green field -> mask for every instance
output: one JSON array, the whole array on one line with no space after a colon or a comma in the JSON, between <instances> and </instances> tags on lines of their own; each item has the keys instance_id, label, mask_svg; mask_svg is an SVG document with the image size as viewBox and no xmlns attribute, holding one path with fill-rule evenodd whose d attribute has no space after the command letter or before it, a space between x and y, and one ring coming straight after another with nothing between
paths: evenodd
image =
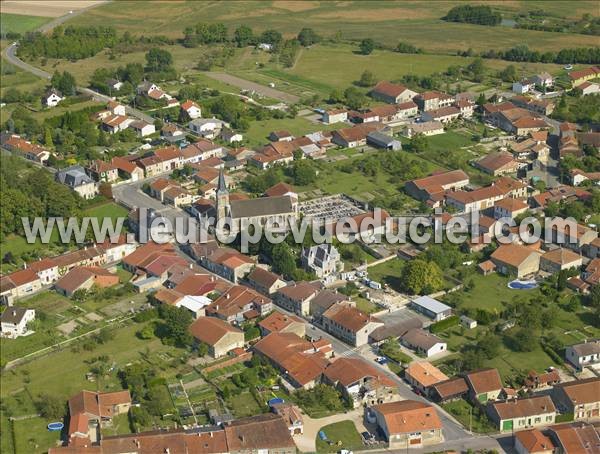
<instances>
[{"instance_id":1,"label":"green field","mask_svg":"<svg viewBox=\"0 0 600 454\"><path fill-rule=\"evenodd\" d=\"M327 2L251 1L209 3L205 2L186 2L175 5L168 2L156 2L149 8L140 9L137 1L121 1L106 4L93 9L73 19L73 24L98 25L109 23L121 31L127 30L134 34L160 34L177 38L181 37L183 28L202 22L222 22L232 29L243 23L258 31L274 28L289 36L295 35L303 27L311 27L324 36L333 38L338 32L342 39L360 39L369 37L392 46L403 40L433 51L444 51L471 48L478 50L494 48L507 48L517 44L527 44L533 48L541 50L590 45L589 36L510 29L502 26L494 27L449 23L439 20L450 8L461 2L455 1L438 2L334 1ZM505 17L513 17L516 13L528 10L538 9L571 17L580 17L586 13L598 14L597 6L593 1L579 2L575 6L570 2L513 1L509 2L491 2L501 10Z\"/></svg>"},{"instance_id":2,"label":"green field","mask_svg":"<svg viewBox=\"0 0 600 454\"><path fill-rule=\"evenodd\" d=\"M362 449L363 447L362 439L355 426L352 421L343 421L325 426L319 429L325 433L327 437L334 444L330 445L324 441L323 442L317 434L316 441L317 452L322 453L340 452L341 449L351 450L356 449Z\"/></svg>"},{"instance_id":3,"label":"green field","mask_svg":"<svg viewBox=\"0 0 600 454\"><path fill-rule=\"evenodd\" d=\"M2 34L9 33L19 33L21 34L32 31L38 28L51 20L51 18L38 16L33 16L3 13L0 16L0 29Z\"/></svg>"},{"instance_id":4,"label":"green field","mask_svg":"<svg viewBox=\"0 0 600 454\"><path fill-rule=\"evenodd\" d=\"M389 51L377 50L367 56L354 53L355 47L343 44L322 44L304 50L293 68L288 70L275 70L269 69L257 70L258 74L263 76L265 82L286 82L292 85L296 85L308 91L324 94L329 94L333 88L346 88L359 79L363 71L367 69L373 73L378 80L396 80L404 75L411 74L422 76L444 71L450 66L456 65L465 67L470 64L473 58L444 55L421 55L401 54ZM516 64L517 68L524 73L542 70L553 72L559 71L560 66L551 64ZM497 60L486 60L485 65L493 70L498 70L508 66L509 62Z\"/></svg>"},{"instance_id":5,"label":"green field","mask_svg":"<svg viewBox=\"0 0 600 454\"><path fill-rule=\"evenodd\" d=\"M319 130L329 130L333 128L330 125L318 124L299 116L295 118L272 119L261 121L252 121L248 130L244 134L244 141L248 146L253 147L264 145L269 141L268 136L271 131L286 130L297 137Z\"/></svg>"}]
</instances>

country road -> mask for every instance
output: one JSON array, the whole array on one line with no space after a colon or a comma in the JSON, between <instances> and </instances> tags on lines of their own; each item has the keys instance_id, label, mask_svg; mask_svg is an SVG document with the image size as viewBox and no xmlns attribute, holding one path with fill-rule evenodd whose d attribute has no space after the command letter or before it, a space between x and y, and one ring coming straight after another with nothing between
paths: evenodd
<instances>
[{"instance_id":1,"label":"country road","mask_svg":"<svg viewBox=\"0 0 600 454\"><path fill-rule=\"evenodd\" d=\"M226 73L206 72L205 75L211 78L245 90L251 90L264 96L280 100L284 102L293 104L298 102L300 99L298 96L283 92L279 90L269 87L244 79Z\"/></svg>"},{"instance_id":2,"label":"country road","mask_svg":"<svg viewBox=\"0 0 600 454\"><path fill-rule=\"evenodd\" d=\"M2 55L8 62L17 67L38 77L49 80L52 76L50 73L43 70L21 60L17 55L18 43L14 42L5 48ZM37 30L41 32L46 32L72 18L80 14L105 2L101 2L73 12L57 18L45 24ZM94 99L101 102L109 102L112 98L89 88L78 86L76 91L90 96ZM137 109L126 105L126 112L127 114L149 123L155 122L153 117Z\"/></svg>"}]
</instances>

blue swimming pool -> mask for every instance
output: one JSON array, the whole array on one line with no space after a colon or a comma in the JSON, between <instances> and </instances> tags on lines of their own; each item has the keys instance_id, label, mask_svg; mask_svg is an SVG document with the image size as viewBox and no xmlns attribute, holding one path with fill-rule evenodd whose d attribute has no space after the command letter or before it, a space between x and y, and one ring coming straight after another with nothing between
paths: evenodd
<instances>
[{"instance_id":1,"label":"blue swimming pool","mask_svg":"<svg viewBox=\"0 0 600 454\"><path fill-rule=\"evenodd\" d=\"M47 429L50 431L60 431L64 428L64 424L61 422L52 422L54 423L50 423L47 425Z\"/></svg>"},{"instance_id":2,"label":"blue swimming pool","mask_svg":"<svg viewBox=\"0 0 600 454\"><path fill-rule=\"evenodd\" d=\"M508 287L512 289L533 289L538 287L538 283L535 281L528 281L514 280L508 283Z\"/></svg>"}]
</instances>

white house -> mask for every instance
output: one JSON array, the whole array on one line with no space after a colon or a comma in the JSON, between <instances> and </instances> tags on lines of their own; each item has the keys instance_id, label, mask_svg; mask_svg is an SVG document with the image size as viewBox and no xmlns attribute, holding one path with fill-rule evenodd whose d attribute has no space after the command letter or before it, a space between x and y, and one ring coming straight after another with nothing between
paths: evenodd
<instances>
[{"instance_id":1,"label":"white house","mask_svg":"<svg viewBox=\"0 0 600 454\"><path fill-rule=\"evenodd\" d=\"M212 139L218 137L221 131L225 127L229 128L229 124L223 121L216 118L205 119L201 118L197 118L189 122L188 125L189 129L196 134L200 136L205 138Z\"/></svg>"},{"instance_id":2,"label":"white house","mask_svg":"<svg viewBox=\"0 0 600 454\"><path fill-rule=\"evenodd\" d=\"M48 107L53 107L59 104L64 98L62 95L62 93L57 90L53 88L46 92L46 93L43 100L45 105Z\"/></svg>"},{"instance_id":3,"label":"white house","mask_svg":"<svg viewBox=\"0 0 600 454\"><path fill-rule=\"evenodd\" d=\"M348 111L344 109L335 109L333 110L325 111L322 117L322 121L327 124L332 124L347 121L348 117Z\"/></svg>"},{"instance_id":4,"label":"white house","mask_svg":"<svg viewBox=\"0 0 600 454\"><path fill-rule=\"evenodd\" d=\"M185 111L191 120L196 119L201 117L201 110L200 106L193 101L191 100L186 100L185 102L181 104L181 110Z\"/></svg>"},{"instance_id":5,"label":"white house","mask_svg":"<svg viewBox=\"0 0 600 454\"><path fill-rule=\"evenodd\" d=\"M535 88L535 84L534 81L528 79L524 79L517 82L514 82L512 86L512 91L518 94L523 94L527 93Z\"/></svg>"},{"instance_id":6,"label":"white house","mask_svg":"<svg viewBox=\"0 0 600 454\"><path fill-rule=\"evenodd\" d=\"M554 81L552 76L548 73L547 72L543 72L539 74L538 74L533 77L533 82L534 80L535 84L541 87L550 87L554 85Z\"/></svg>"},{"instance_id":7,"label":"white house","mask_svg":"<svg viewBox=\"0 0 600 454\"><path fill-rule=\"evenodd\" d=\"M27 332L27 325L35 319L35 310L12 306L6 309L0 316L0 336L13 339L26 334Z\"/></svg>"},{"instance_id":8,"label":"white house","mask_svg":"<svg viewBox=\"0 0 600 454\"><path fill-rule=\"evenodd\" d=\"M578 344L567 346L565 352L566 359L579 370L581 370L587 366L598 364L600 363L600 340L597 339Z\"/></svg>"},{"instance_id":9,"label":"white house","mask_svg":"<svg viewBox=\"0 0 600 454\"><path fill-rule=\"evenodd\" d=\"M447 350L447 343L433 334L430 333L420 328L412 328L401 337L401 343L406 347L426 357L430 357Z\"/></svg>"},{"instance_id":10,"label":"white house","mask_svg":"<svg viewBox=\"0 0 600 454\"><path fill-rule=\"evenodd\" d=\"M122 88L123 84L123 82L122 82L117 79L110 78L106 82L107 85L111 90L118 91Z\"/></svg>"},{"instance_id":11,"label":"white house","mask_svg":"<svg viewBox=\"0 0 600 454\"><path fill-rule=\"evenodd\" d=\"M144 137L152 134L156 132L154 124L148 123L142 120L137 120L130 123L129 127L134 130L139 137Z\"/></svg>"},{"instance_id":12,"label":"white house","mask_svg":"<svg viewBox=\"0 0 600 454\"><path fill-rule=\"evenodd\" d=\"M226 142L231 144L234 143L239 143L243 141L243 135L230 129L226 127L222 129L221 134L221 139Z\"/></svg>"}]
</instances>

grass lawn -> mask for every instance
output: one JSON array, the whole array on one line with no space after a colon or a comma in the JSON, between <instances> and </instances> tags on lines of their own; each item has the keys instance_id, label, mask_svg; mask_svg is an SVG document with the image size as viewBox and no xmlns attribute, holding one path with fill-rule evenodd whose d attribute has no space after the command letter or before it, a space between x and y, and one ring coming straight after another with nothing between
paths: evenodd
<instances>
[{"instance_id":1,"label":"grass lawn","mask_svg":"<svg viewBox=\"0 0 600 454\"><path fill-rule=\"evenodd\" d=\"M109 427L105 427L101 429L102 436L110 436L115 435L130 434L131 430L129 418L129 414L122 414L116 416L112 418L112 425Z\"/></svg>"},{"instance_id":2,"label":"grass lawn","mask_svg":"<svg viewBox=\"0 0 600 454\"><path fill-rule=\"evenodd\" d=\"M32 112L32 117L39 121L41 123L46 119L62 115L67 112L77 111L85 109L91 107L99 106L103 106L105 104L89 99L85 99L81 98L72 104L64 106L59 104L58 106L50 108L42 108L37 112Z\"/></svg>"},{"instance_id":3,"label":"grass lawn","mask_svg":"<svg viewBox=\"0 0 600 454\"><path fill-rule=\"evenodd\" d=\"M61 432L50 432L47 428L48 423L53 422L40 417L16 421L12 422L15 439L15 454L34 454L47 452L48 448L56 446L60 441L60 436Z\"/></svg>"},{"instance_id":4,"label":"grass lawn","mask_svg":"<svg viewBox=\"0 0 600 454\"><path fill-rule=\"evenodd\" d=\"M379 309L377 305L364 298L360 297L352 297L352 300L356 302L356 308L366 313L372 313L378 311Z\"/></svg>"},{"instance_id":5,"label":"grass lawn","mask_svg":"<svg viewBox=\"0 0 600 454\"><path fill-rule=\"evenodd\" d=\"M37 256L42 257L52 255L58 255L65 252L69 249L68 245L64 245L60 241L58 230L54 228L50 237L50 241L46 244L38 237L34 243L28 243L25 237L14 234L8 234L0 244L1 257L3 258L6 254L10 253L13 257L15 263L2 263L2 272L9 272L22 268L23 261L20 257L24 254L32 254L33 258Z\"/></svg>"},{"instance_id":6,"label":"grass lawn","mask_svg":"<svg viewBox=\"0 0 600 454\"><path fill-rule=\"evenodd\" d=\"M399 180L398 176L382 170L373 176L369 176L358 170L347 172L340 169L341 167L353 162L363 157L360 151L356 150L357 154L350 158L334 163L321 166L317 181L312 185L303 187L299 186L296 187L299 193L318 189L328 194L336 194L343 193L351 196L359 200L369 201L376 197L388 199L402 194L401 189L404 182ZM412 160L419 161L424 164L424 174L431 171L435 168L440 168L430 162L414 155L406 155Z\"/></svg>"},{"instance_id":7,"label":"grass lawn","mask_svg":"<svg viewBox=\"0 0 600 454\"><path fill-rule=\"evenodd\" d=\"M363 444L362 439L353 422L349 420L347 421L343 421L322 427L320 430L324 432L329 440L334 443L331 446L317 435L316 442L317 452L329 453L330 452L338 452L342 449L353 450L363 448Z\"/></svg>"},{"instance_id":8,"label":"grass lawn","mask_svg":"<svg viewBox=\"0 0 600 454\"><path fill-rule=\"evenodd\" d=\"M6 33L18 33L23 34L27 32L32 31L38 28L51 20L51 18L38 16L34 16L15 14L2 13L0 16L0 30L3 35Z\"/></svg>"},{"instance_id":9,"label":"grass lawn","mask_svg":"<svg viewBox=\"0 0 600 454\"><path fill-rule=\"evenodd\" d=\"M460 297L461 302L459 306L462 309L484 309L497 312L502 310L504 303L510 302L515 296L525 296L529 297L539 293L539 289L523 290L514 290L507 287L507 285L510 280L509 278L496 273L491 274L487 276L483 276L477 273L474 273L466 279L474 281L474 288L470 291L460 291L455 293Z\"/></svg>"},{"instance_id":10,"label":"grass lawn","mask_svg":"<svg viewBox=\"0 0 600 454\"><path fill-rule=\"evenodd\" d=\"M402 271L406 263L406 262L397 258L395 258L368 268L368 274L369 278L378 282L387 284L392 288L400 292L400 279L402 275Z\"/></svg>"},{"instance_id":11,"label":"grass lawn","mask_svg":"<svg viewBox=\"0 0 600 454\"><path fill-rule=\"evenodd\" d=\"M128 210L121 206L113 202L108 202L103 204L92 207L84 210L84 216L95 217L101 220L104 218L109 218L114 220L120 217L126 218L128 214Z\"/></svg>"},{"instance_id":12,"label":"grass lawn","mask_svg":"<svg viewBox=\"0 0 600 454\"><path fill-rule=\"evenodd\" d=\"M471 404L462 399L442 404L442 407L456 418L464 427L469 428L471 423L472 431L476 433L489 433L497 431L485 415L481 415ZM470 416L471 413L472 419Z\"/></svg>"},{"instance_id":13,"label":"grass lawn","mask_svg":"<svg viewBox=\"0 0 600 454\"><path fill-rule=\"evenodd\" d=\"M237 418L245 417L254 415L259 414L263 412L263 408L260 407L252 395L249 391L245 391L238 395L232 396L227 401L227 407L231 409L234 416Z\"/></svg>"}]
</instances>

